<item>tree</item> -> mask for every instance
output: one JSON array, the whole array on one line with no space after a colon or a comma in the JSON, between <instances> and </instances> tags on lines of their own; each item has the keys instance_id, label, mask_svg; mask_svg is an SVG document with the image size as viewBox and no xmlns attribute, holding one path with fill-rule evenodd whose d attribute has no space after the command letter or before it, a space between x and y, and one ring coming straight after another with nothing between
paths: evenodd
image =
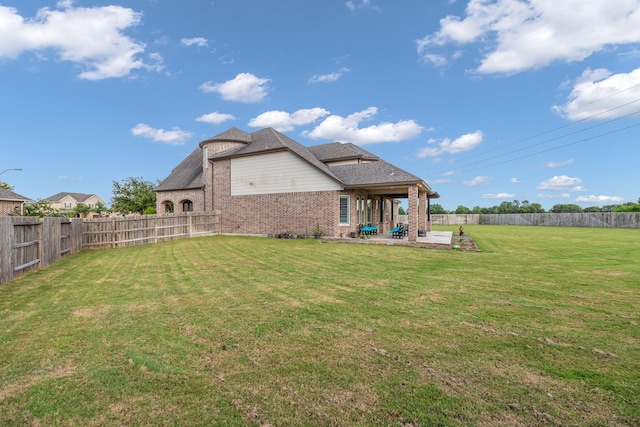
<instances>
[{"instance_id":1,"label":"tree","mask_svg":"<svg viewBox=\"0 0 640 427\"><path fill-rule=\"evenodd\" d=\"M98 202L91 211L92 212L94 212L100 214L108 212L108 210L106 206L101 202Z\"/></svg>"},{"instance_id":2,"label":"tree","mask_svg":"<svg viewBox=\"0 0 640 427\"><path fill-rule=\"evenodd\" d=\"M150 181L146 181L142 178L129 177L120 182L113 181L112 200L112 211L124 214L134 213L143 214L149 208L155 208L156 200L156 195L154 190L156 185Z\"/></svg>"},{"instance_id":3,"label":"tree","mask_svg":"<svg viewBox=\"0 0 640 427\"><path fill-rule=\"evenodd\" d=\"M12 191L14 190L14 187L5 182L1 181L0 182L0 188L6 189Z\"/></svg>"},{"instance_id":4,"label":"tree","mask_svg":"<svg viewBox=\"0 0 640 427\"><path fill-rule=\"evenodd\" d=\"M433 214L447 214L448 212L439 204L431 204L430 207L430 212Z\"/></svg>"},{"instance_id":5,"label":"tree","mask_svg":"<svg viewBox=\"0 0 640 427\"><path fill-rule=\"evenodd\" d=\"M24 216L33 216L42 217L56 215L60 215L59 211L58 211L52 206L50 202L40 199L33 203L25 204L24 209Z\"/></svg>"},{"instance_id":6,"label":"tree","mask_svg":"<svg viewBox=\"0 0 640 427\"><path fill-rule=\"evenodd\" d=\"M557 213L579 213L583 211L583 210L579 205L573 204L555 204L550 211L550 212Z\"/></svg>"},{"instance_id":7,"label":"tree","mask_svg":"<svg viewBox=\"0 0 640 427\"><path fill-rule=\"evenodd\" d=\"M83 203L79 203L74 207L73 211L76 217L84 218L87 214L91 212L91 208L85 204Z\"/></svg>"},{"instance_id":8,"label":"tree","mask_svg":"<svg viewBox=\"0 0 640 427\"><path fill-rule=\"evenodd\" d=\"M639 198L637 203L629 202L631 203L626 203L617 207L612 210L614 212L640 212L640 198Z\"/></svg>"},{"instance_id":9,"label":"tree","mask_svg":"<svg viewBox=\"0 0 640 427\"><path fill-rule=\"evenodd\" d=\"M469 214L473 212L467 207L462 205L459 205L455 212L457 214Z\"/></svg>"},{"instance_id":10,"label":"tree","mask_svg":"<svg viewBox=\"0 0 640 427\"><path fill-rule=\"evenodd\" d=\"M398 215L406 215L406 213L403 207L401 206L399 206L398 209Z\"/></svg>"}]
</instances>

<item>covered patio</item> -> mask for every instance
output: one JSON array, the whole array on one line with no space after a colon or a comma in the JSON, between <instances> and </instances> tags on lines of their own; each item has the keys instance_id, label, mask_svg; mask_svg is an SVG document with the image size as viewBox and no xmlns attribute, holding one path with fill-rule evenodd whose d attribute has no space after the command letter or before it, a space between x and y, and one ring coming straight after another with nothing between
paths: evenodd
<instances>
[{"instance_id":1,"label":"covered patio","mask_svg":"<svg viewBox=\"0 0 640 427\"><path fill-rule=\"evenodd\" d=\"M431 199L435 199L440 197L438 193L433 191L423 180L408 182L397 182L381 184L359 185L357 191L367 195L359 199L365 204L360 208L356 205L356 213L363 212L363 216L358 216L357 223L364 225L368 236L375 239L391 239L395 237L389 232L402 226L402 237L393 240L404 240L412 243L421 242L427 243L427 239L434 239L441 240L445 237L431 234L431 220L430 209ZM407 219L406 223L399 223L397 212L397 203L393 203L399 199L408 199ZM375 230L373 233L365 226L371 225ZM449 243L451 240L451 235L449 235ZM392 202L390 207L388 201Z\"/></svg>"}]
</instances>

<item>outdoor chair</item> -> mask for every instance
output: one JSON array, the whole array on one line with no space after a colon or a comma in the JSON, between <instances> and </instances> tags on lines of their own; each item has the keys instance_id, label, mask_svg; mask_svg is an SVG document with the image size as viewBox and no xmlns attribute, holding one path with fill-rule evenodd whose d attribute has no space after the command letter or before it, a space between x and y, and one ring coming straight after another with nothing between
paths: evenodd
<instances>
[{"instance_id":1,"label":"outdoor chair","mask_svg":"<svg viewBox=\"0 0 640 427\"><path fill-rule=\"evenodd\" d=\"M369 224L369 225L364 226L361 228L361 232L362 234L371 235L376 235L378 231L378 227L374 225Z\"/></svg>"},{"instance_id":2,"label":"outdoor chair","mask_svg":"<svg viewBox=\"0 0 640 427\"><path fill-rule=\"evenodd\" d=\"M404 233L404 228L406 228L402 225L398 225L388 232L392 235L392 238L400 238L400 239L404 238L405 234Z\"/></svg>"}]
</instances>

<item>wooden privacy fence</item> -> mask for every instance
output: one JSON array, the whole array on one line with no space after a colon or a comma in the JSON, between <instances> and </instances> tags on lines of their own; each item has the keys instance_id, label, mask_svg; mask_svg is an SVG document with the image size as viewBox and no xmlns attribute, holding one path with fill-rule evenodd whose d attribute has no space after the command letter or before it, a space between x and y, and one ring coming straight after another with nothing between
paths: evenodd
<instances>
[{"instance_id":1,"label":"wooden privacy fence","mask_svg":"<svg viewBox=\"0 0 640 427\"><path fill-rule=\"evenodd\" d=\"M88 220L50 217L42 219L34 217L0 217L0 284L7 282L24 272L37 268L46 266L64 256L79 252L84 249L97 248L111 248L144 244L200 236L220 234L220 212L211 213L188 213L93 219Z\"/></svg>"},{"instance_id":2,"label":"wooden privacy fence","mask_svg":"<svg viewBox=\"0 0 640 427\"><path fill-rule=\"evenodd\" d=\"M82 220L65 218L49 217L42 219L34 217L0 217L0 284L9 281L23 272L48 265L67 255L79 252L82 248Z\"/></svg>"},{"instance_id":3,"label":"wooden privacy fence","mask_svg":"<svg viewBox=\"0 0 640 427\"><path fill-rule=\"evenodd\" d=\"M479 224L479 214L431 214L431 219L432 225L452 225L475 224Z\"/></svg>"},{"instance_id":4,"label":"wooden privacy fence","mask_svg":"<svg viewBox=\"0 0 640 427\"><path fill-rule=\"evenodd\" d=\"M636 212L583 212L579 213L541 213L519 214L499 214L495 215L485 214L480 215L480 224L501 225L520 225L543 226L578 227L611 228L640 228L640 213Z\"/></svg>"},{"instance_id":5,"label":"wooden privacy fence","mask_svg":"<svg viewBox=\"0 0 640 427\"><path fill-rule=\"evenodd\" d=\"M628 212L583 212L579 213L527 213L505 214L431 214L432 225L454 225L475 224L498 225L520 225L543 226L582 227L613 228L640 228L640 213Z\"/></svg>"},{"instance_id":6,"label":"wooden privacy fence","mask_svg":"<svg viewBox=\"0 0 640 427\"><path fill-rule=\"evenodd\" d=\"M220 212L216 211L212 213L196 213L192 212L160 215L148 215L132 217L116 217L92 219L85 220L83 224L82 241L82 249L130 246L200 236L220 234Z\"/></svg>"}]
</instances>

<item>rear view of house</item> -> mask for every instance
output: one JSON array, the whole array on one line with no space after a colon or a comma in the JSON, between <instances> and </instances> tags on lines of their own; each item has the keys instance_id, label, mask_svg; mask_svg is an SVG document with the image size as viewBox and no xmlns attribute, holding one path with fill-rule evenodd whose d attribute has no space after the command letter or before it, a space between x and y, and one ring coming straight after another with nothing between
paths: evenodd
<instances>
[{"instance_id":1,"label":"rear view of house","mask_svg":"<svg viewBox=\"0 0 640 427\"><path fill-rule=\"evenodd\" d=\"M430 199L440 197L422 179L391 164L353 144L337 142L306 147L272 128L267 128L251 133L234 128L201 142L198 148L185 158L156 189L158 213L192 211L221 211L221 232L226 233L259 234L273 235L283 233L311 235L318 226L325 236L345 236L357 230L360 224L375 224L380 232L389 232L397 223L397 199L409 199L409 205L419 209L409 209L409 241L415 241L419 230L428 230L427 212Z\"/></svg>"}]
</instances>

